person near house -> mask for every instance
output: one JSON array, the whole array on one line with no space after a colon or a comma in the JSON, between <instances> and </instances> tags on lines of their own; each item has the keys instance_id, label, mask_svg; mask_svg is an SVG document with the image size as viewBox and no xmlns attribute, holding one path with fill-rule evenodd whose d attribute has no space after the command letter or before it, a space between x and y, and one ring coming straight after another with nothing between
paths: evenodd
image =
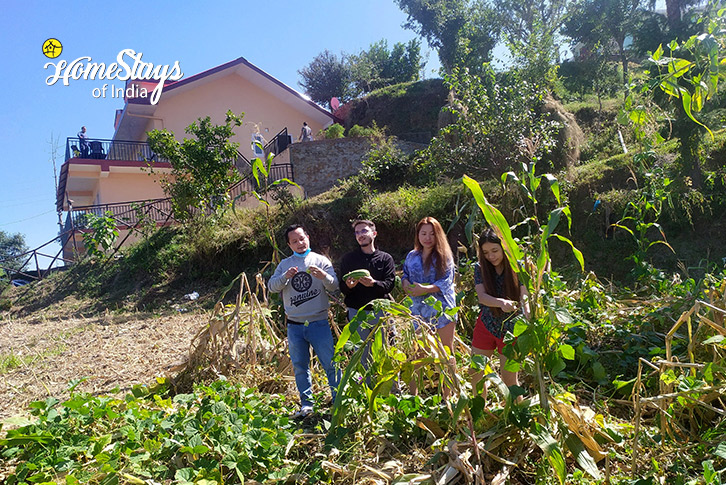
<instances>
[{"instance_id":1,"label":"person near house","mask_svg":"<svg viewBox=\"0 0 726 485\"><path fill-rule=\"evenodd\" d=\"M303 127L302 125L301 133L299 137L299 141L313 141L312 133L312 129L310 128L306 122L303 122Z\"/></svg>"},{"instance_id":2,"label":"person near house","mask_svg":"<svg viewBox=\"0 0 726 485\"><path fill-rule=\"evenodd\" d=\"M280 262L269 282L269 291L281 293L287 321L288 343L295 379L301 402L301 409L292 417L303 418L313 412L312 376L310 370L310 347L312 347L326 374L333 399L334 399L341 372L333 365L334 343L328 317L329 300L325 290L334 291L339 284L332 264L327 257L311 251L309 235L301 225L296 224L288 227L285 232L285 237L294 254Z\"/></svg>"},{"instance_id":3,"label":"person near house","mask_svg":"<svg viewBox=\"0 0 726 485\"><path fill-rule=\"evenodd\" d=\"M88 158L90 147L90 143L86 131L86 127L82 126L81 130L78 132L77 136L79 140L80 153L82 158Z\"/></svg>"},{"instance_id":4,"label":"person near house","mask_svg":"<svg viewBox=\"0 0 726 485\"><path fill-rule=\"evenodd\" d=\"M472 341L472 353L482 355L491 358L496 350L500 360L500 374L503 382L508 386L519 385L518 373L505 370L506 358L503 354L504 344L503 339L507 332L513 332L515 322L522 313L528 311L525 302L527 290L519 281L517 275L510 264L499 237L491 228L483 230L478 242L478 260L474 268L474 279L477 296L482 308L474 329ZM474 391L484 372L478 372L471 377ZM482 393L486 395L487 387L485 382Z\"/></svg>"},{"instance_id":5,"label":"person near house","mask_svg":"<svg viewBox=\"0 0 726 485\"><path fill-rule=\"evenodd\" d=\"M349 321L353 319L360 309L370 310L369 303L373 300L383 298L390 299L390 293L395 284L395 263L391 255L376 248L377 233L375 224L369 220L355 220L352 225L358 248L344 255L341 261L340 270L340 275L346 275L355 270L368 270L370 275L357 278L340 279L340 289L343 294ZM369 335L372 327L376 325L382 315L375 315L374 319L366 323L367 328L358 327L358 334L364 341ZM370 342L364 349L361 362L367 368L370 356ZM382 329L384 339L388 329Z\"/></svg>"},{"instance_id":6,"label":"person near house","mask_svg":"<svg viewBox=\"0 0 726 485\"><path fill-rule=\"evenodd\" d=\"M402 285L404 292L413 299L411 313L427 324L431 330L435 330L443 344L453 357L455 325L456 318L443 314L437 316L437 310L424 301L430 296L441 302L444 311L454 308L456 304L454 281L455 265L452 252L444 231L439 221L432 217L425 217L417 223L415 230L414 249L407 254L403 267ZM416 375L409 384L410 392L416 396L418 390ZM444 387L444 398L448 397L449 389Z\"/></svg>"}]
</instances>

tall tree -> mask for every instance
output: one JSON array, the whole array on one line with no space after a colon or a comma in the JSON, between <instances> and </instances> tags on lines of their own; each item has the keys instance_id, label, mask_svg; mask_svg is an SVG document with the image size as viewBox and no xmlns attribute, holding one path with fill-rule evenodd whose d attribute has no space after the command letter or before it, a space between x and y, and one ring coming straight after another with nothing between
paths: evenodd
<instances>
[{"instance_id":1,"label":"tall tree","mask_svg":"<svg viewBox=\"0 0 726 485\"><path fill-rule=\"evenodd\" d=\"M330 101L334 96L343 101L350 99L349 85L350 79L350 69L343 59L325 49L321 54L317 55L309 65L298 71L302 79L299 83L309 97L318 104L330 107Z\"/></svg>"},{"instance_id":2,"label":"tall tree","mask_svg":"<svg viewBox=\"0 0 726 485\"><path fill-rule=\"evenodd\" d=\"M234 128L241 125L243 115L235 115L231 110L226 113L225 125L213 125L209 116L196 120L184 130L194 138L186 138L181 142L177 141L173 132L166 130L153 130L148 133L148 144L153 151L169 161L171 165L171 177L163 181L163 189L172 198L173 208L177 218L188 220L198 215L203 216L229 202L227 191L230 186L240 179L240 175L233 163L237 159L239 143L229 141L234 134Z\"/></svg>"},{"instance_id":3,"label":"tall tree","mask_svg":"<svg viewBox=\"0 0 726 485\"><path fill-rule=\"evenodd\" d=\"M562 32L574 41L582 44L592 51L601 50L604 55L608 55L611 45L615 45L623 70L623 79L625 86L629 81L628 60L625 42L627 37L633 35L640 23L642 10L650 0L581 0L573 5L563 27Z\"/></svg>"},{"instance_id":4,"label":"tall tree","mask_svg":"<svg viewBox=\"0 0 726 485\"><path fill-rule=\"evenodd\" d=\"M0 266L12 271L17 271L22 270L23 262L18 256L29 250L26 245L24 236L20 233L12 234L0 230Z\"/></svg>"},{"instance_id":5,"label":"tall tree","mask_svg":"<svg viewBox=\"0 0 726 485\"><path fill-rule=\"evenodd\" d=\"M426 39L430 47L437 50L442 67L445 72L451 72L455 66L469 67L473 69L480 70L484 61L488 61L497 39L499 32L493 13L483 0L396 0L397 4L408 17L404 25Z\"/></svg>"},{"instance_id":6,"label":"tall tree","mask_svg":"<svg viewBox=\"0 0 726 485\"><path fill-rule=\"evenodd\" d=\"M502 32L517 64L521 67L525 77L531 80L548 79L552 67L559 57L559 46L557 40L557 35L566 17L568 0L500 0L495 3L499 16Z\"/></svg>"},{"instance_id":7,"label":"tall tree","mask_svg":"<svg viewBox=\"0 0 726 485\"><path fill-rule=\"evenodd\" d=\"M398 43L389 51L386 39L371 45L369 49L358 54L347 57L347 63L350 69L351 81L351 87L355 94L366 93L385 86L418 80L422 64L420 52L420 44L419 40L413 40L406 44Z\"/></svg>"}]
</instances>

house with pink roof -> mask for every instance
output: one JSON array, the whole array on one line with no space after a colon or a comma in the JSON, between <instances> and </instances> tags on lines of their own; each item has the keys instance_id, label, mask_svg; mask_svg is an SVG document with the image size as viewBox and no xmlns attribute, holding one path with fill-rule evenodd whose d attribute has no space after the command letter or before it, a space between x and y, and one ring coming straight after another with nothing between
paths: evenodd
<instances>
[{"instance_id":1,"label":"house with pink roof","mask_svg":"<svg viewBox=\"0 0 726 485\"><path fill-rule=\"evenodd\" d=\"M114 123L115 131L112 140L67 138L65 160L61 167L56 202L58 210L68 212L63 233L64 259L72 259L76 251L82 252L83 214L92 213L100 215L110 211L117 221L122 240L127 244L135 239L132 229L141 216L152 219L159 225L172 223L171 203L167 200L159 182L160 177L170 172L170 165L153 154L147 144L147 132L156 129L166 129L173 132L180 142L186 135L185 128L198 118L209 116L213 124L223 124L228 109L237 114L244 113L243 125L237 128L232 140L241 144L235 166L244 174L248 173L251 159L262 154L254 152L250 142L255 138L263 140L265 153L282 154L294 140L304 121L316 133L336 121L335 116L301 94L241 57L235 60L187 78L167 83L157 104L151 104L149 95L143 97L143 89L150 93L154 86L131 80L125 87L125 106L116 112ZM289 158L283 156L273 167L272 179L295 178ZM149 160L154 161L154 174L147 170ZM237 192L246 191L244 179Z\"/></svg>"}]
</instances>

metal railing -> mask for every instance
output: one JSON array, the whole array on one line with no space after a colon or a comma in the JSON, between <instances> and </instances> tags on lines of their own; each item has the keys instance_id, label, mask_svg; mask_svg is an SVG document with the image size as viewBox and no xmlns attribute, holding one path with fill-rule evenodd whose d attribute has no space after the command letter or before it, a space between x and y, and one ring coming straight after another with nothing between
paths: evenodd
<instances>
[{"instance_id":1,"label":"metal railing","mask_svg":"<svg viewBox=\"0 0 726 485\"><path fill-rule=\"evenodd\" d=\"M103 216L110 212L120 225L134 226L141 221L149 220L157 223L167 221L172 213L172 203L170 198L143 200L119 203L93 205L89 206L75 207L68 215L65 222L64 231L75 229L84 229L87 225L88 214L92 214L98 216Z\"/></svg>"},{"instance_id":2,"label":"metal railing","mask_svg":"<svg viewBox=\"0 0 726 485\"><path fill-rule=\"evenodd\" d=\"M119 224L131 227L145 220L157 223L164 223L173 218L173 210L171 198L161 198L163 199L140 200L127 202L75 207L69 212L64 225L64 232L74 230L83 229L87 227L88 214L104 216L108 211ZM259 189L257 182L251 174L229 188L228 192L231 198L239 200L246 200L246 194ZM292 164L279 164L271 166L267 179L268 184L283 179L293 180L293 169Z\"/></svg>"},{"instance_id":3,"label":"metal railing","mask_svg":"<svg viewBox=\"0 0 726 485\"><path fill-rule=\"evenodd\" d=\"M286 127L285 127L270 140L264 147L264 151L266 156L271 153L275 156L285 150L292 142L292 140L289 135Z\"/></svg>"},{"instance_id":4,"label":"metal railing","mask_svg":"<svg viewBox=\"0 0 726 485\"><path fill-rule=\"evenodd\" d=\"M244 201L251 192L260 188L252 175L249 175L230 187L229 192L230 197L237 201ZM285 179L294 180L294 176L292 164L280 164L276 165L272 165L268 174L267 183L270 184L278 180Z\"/></svg>"},{"instance_id":5,"label":"metal railing","mask_svg":"<svg viewBox=\"0 0 726 485\"><path fill-rule=\"evenodd\" d=\"M74 261L65 259L61 255L69 239L70 231L64 231L61 235L32 250L27 251L21 254L8 258L0 259L0 267L6 274L9 279L37 280L41 279L60 267L52 267L58 260L68 264ZM46 247L60 239L61 241L61 248L54 256L44 252ZM44 271L41 267L41 263L46 261L50 258L50 262ZM31 262L34 262L36 269L27 269Z\"/></svg>"},{"instance_id":6,"label":"metal railing","mask_svg":"<svg viewBox=\"0 0 726 485\"><path fill-rule=\"evenodd\" d=\"M146 142L127 141L119 140L91 139L82 140L77 137L68 137L66 143L65 161L74 158L118 160L143 161L166 161L153 152Z\"/></svg>"}]
</instances>

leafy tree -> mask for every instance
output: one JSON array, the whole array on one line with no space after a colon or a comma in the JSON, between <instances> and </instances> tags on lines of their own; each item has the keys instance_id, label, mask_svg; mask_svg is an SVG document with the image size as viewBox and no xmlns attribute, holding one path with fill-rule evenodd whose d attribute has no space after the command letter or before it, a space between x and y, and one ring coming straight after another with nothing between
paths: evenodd
<instances>
[{"instance_id":1,"label":"leafy tree","mask_svg":"<svg viewBox=\"0 0 726 485\"><path fill-rule=\"evenodd\" d=\"M671 33L676 36L683 34L682 29L684 27L683 23L684 17L690 7L693 7L704 3L705 0L665 0L666 8L666 17L668 26Z\"/></svg>"},{"instance_id":2,"label":"leafy tree","mask_svg":"<svg viewBox=\"0 0 726 485\"><path fill-rule=\"evenodd\" d=\"M350 99L349 85L351 76L350 69L345 60L326 50L313 59L309 65L298 71L302 79L299 83L309 97L318 104L329 107L331 98L336 97L344 102Z\"/></svg>"},{"instance_id":3,"label":"leafy tree","mask_svg":"<svg viewBox=\"0 0 726 485\"><path fill-rule=\"evenodd\" d=\"M539 83L543 78L549 82L553 79L552 67L559 56L559 46L556 40L557 34L563 24L567 11L567 0L503 0L495 2L503 35L516 63L521 69L528 80Z\"/></svg>"},{"instance_id":4,"label":"leafy tree","mask_svg":"<svg viewBox=\"0 0 726 485\"><path fill-rule=\"evenodd\" d=\"M427 148L419 153L417 164L434 178L439 176L458 177L466 173L472 173L478 176L495 176L509 169L523 158L541 160L554 146L557 123L546 120L541 111L544 90L539 86L522 79L515 74L498 75L488 66L487 76L473 76L465 69L455 68L452 75L444 77L457 99L449 109L456 119L454 123L444 127Z\"/></svg>"},{"instance_id":5,"label":"leafy tree","mask_svg":"<svg viewBox=\"0 0 726 485\"><path fill-rule=\"evenodd\" d=\"M106 252L112 248L115 241L118 237L119 233L116 227L117 223L111 211L106 211L103 215L99 215L92 213L85 214L85 227L89 230L82 233L84 244L87 254L93 259L100 259Z\"/></svg>"},{"instance_id":6,"label":"leafy tree","mask_svg":"<svg viewBox=\"0 0 726 485\"><path fill-rule=\"evenodd\" d=\"M726 9L718 12L715 18L704 22L707 31L700 35L695 35L680 43L673 39L665 50L661 45L650 57L653 68L645 73L650 77L640 86L635 87L627 99L619 122L632 124L638 136L648 148L662 140L662 135L653 129L664 112L670 114L673 135L679 140L681 174L688 185L699 189L702 185L703 137L706 132L714 136L706 124L704 115L715 107L718 96L719 83L723 80L723 65L726 54Z\"/></svg>"},{"instance_id":7,"label":"leafy tree","mask_svg":"<svg viewBox=\"0 0 726 485\"><path fill-rule=\"evenodd\" d=\"M348 56L347 61L351 75L352 90L357 93L366 93L390 85L418 80L422 63L420 51L420 41L412 40L408 44L398 43L389 51L386 39L384 39L370 46L369 50L363 51L358 55Z\"/></svg>"},{"instance_id":8,"label":"leafy tree","mask_svg":"<svg viewBox=\"0 0 726 485\"><path fill-rule=\"evenodd\" d=\"M238 155L238 144L229 140L234 134L234 128L241 125L243 114L238 116L227 110L225 125L212 125L210 117L200 118L187 127L185 132L195 137L178 142L169 130L154 130L148 133L148 142L151 149L170 162L172 169L171 176L163 182L164 191L171 197L175 215L182 220L189 220L196 214L205 214L229 203L227 191L230 186L239 180L240 176L233 163Z\"/></svg>"},{"instance_id":9,"label":"leafy tree","mask_svg":"<svg viewBox=\"0 0 726 485\"><path fill-rule=\"evenodd\" d=\"M437 51L444 72L450 73L455 66L463 66L476 70L481 68L483 62L490 60L499 32L493 11L481 0L396 0L396 4L409 16L404 27L412 30L426 39L429 45Z\"/></svg>"},{"instance_id":10,"label":"leafy tree","mask_svg":"<svg viewBox=\"0 0 726 485\"><path fill-rule=\"evenodd\" d=\"M627 52L625 48L625 41L627 37L633 35L641 21L640 13L648 0L580 0L572 6L570 13L564 24L563 33L568 36L576 43L581 43L594 52L599 51L600 55L607 56L610 50L610 46L614 44L622 66L624 83L627 84L629 80Z\"/></svg>"},{"instance_id":11,"label":"leafy tree","mask_svg":"<svg viewBox=\"0 0 726 485\"><path fill-rule=\"evenodd\" d=\"M23 261L17 257L28 250L26 245L24 236L20 233L12 234L12 235L4 231L0 230L0 266L4 267L6 270L15 271L20 271L23 267Z\"/></svg>"},{"instance_id":12,"label":"leafy tree","mask_svg":"<svg viewBox=\"0 0 726 485\"><path fill-rule=\"evenodd\" d=\"M597 96L600 110L602 111L602 99L614 95L623 86L616 63L609 62L606 56L600 53L596 53L584 60L569 60L562 63L559 68L558 73L563 86L571 92L577 94L581 100L586 93L594 92Z\"/></svg>"}]
</instances>

